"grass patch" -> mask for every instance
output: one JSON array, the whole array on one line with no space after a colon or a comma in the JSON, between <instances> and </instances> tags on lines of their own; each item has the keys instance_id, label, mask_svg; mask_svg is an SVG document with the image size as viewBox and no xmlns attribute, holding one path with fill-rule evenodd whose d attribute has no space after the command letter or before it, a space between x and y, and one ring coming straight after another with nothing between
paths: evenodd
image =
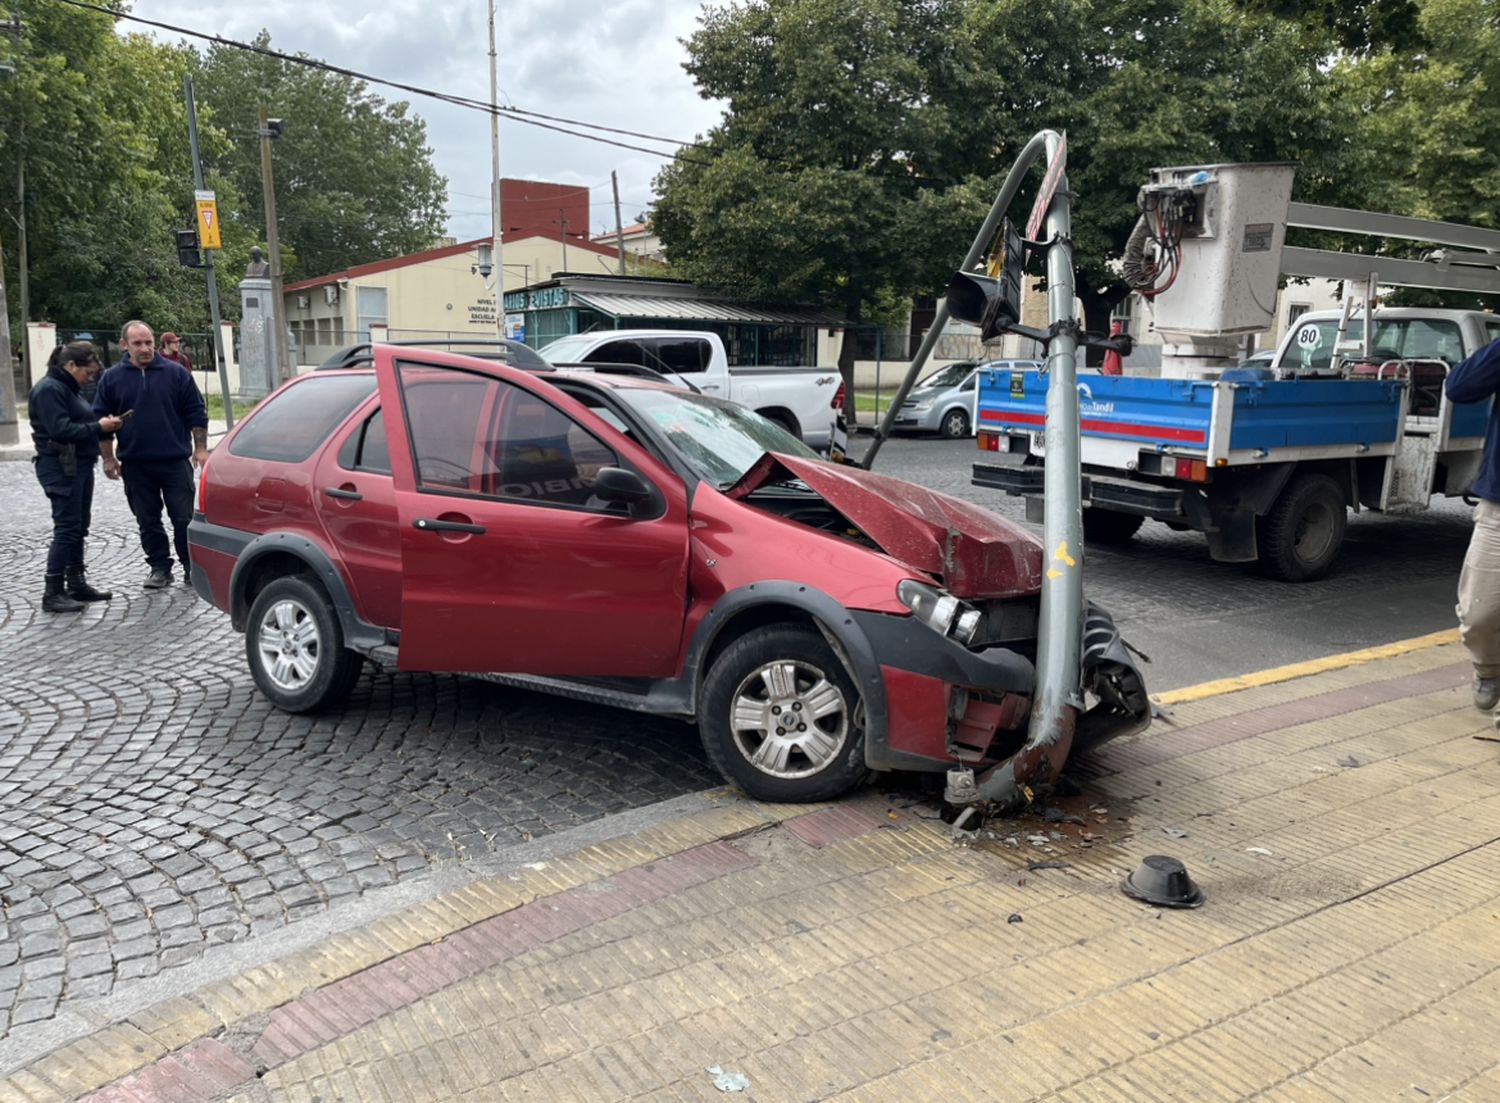
<instances>
[{"instance_id":1,"label":"grass patch","mask_svg":"<svg viewBox=\"0 0 1500 1103\"><path fill-rule=\"evenodd\" d=\"M896 394L896 390L884 391L877 392L871 391L856 391L855 400L856 409L861 412L872 412L881 413L885 411Z\"/></svg>"},{"instance_id":2,"label":"grass patch","mask_svg":"<svg viewBox=\"0 0 1500 1103\"><path fill-rule=\"evenodd\" d=\"M216 394L205 395L205 403L210 420L224 420L224 405L222 395ZM258 400L244 399L234 399L233 404L233 411L236 422L254 408Z\"/></svg>"}]
</instances>

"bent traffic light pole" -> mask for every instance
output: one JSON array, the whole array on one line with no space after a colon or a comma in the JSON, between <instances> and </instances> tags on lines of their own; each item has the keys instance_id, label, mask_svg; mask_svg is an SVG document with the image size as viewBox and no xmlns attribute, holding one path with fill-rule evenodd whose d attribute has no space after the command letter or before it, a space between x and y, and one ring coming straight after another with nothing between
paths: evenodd
<instances>
[{"instance_id":1,"label":"bent traffic light pole","mask_svg":"<svg viewBox=\"0 0 1500 1103\"><path fill-rule=\"evenodd\" d=\"M980 775L970 800L988 800L1004 805L1028 802L1032 784L1056 779L1067 759L1085 702L1082 693L1082 638L1083 632L1081 464L1076 355L1080 326L1075 316L1070 193L1065 173L1066 144L1062 134L1046 129L1033 136L1019 154L963 262L954 284L973 275L982 254L993 239L1029 168L1045 154L1050 173L1039 201L1047 203L1040 247L1045 250L1050 329L1044 334L1048 383L1045 414L1044 541L1035 693L1026 743L1017 752ZM948 320L950 295L939 307L933 323L882 422L862 465L869 469L904 400ZM981 324L980 317L963 319Z\"/></svg>"}]
</instances>

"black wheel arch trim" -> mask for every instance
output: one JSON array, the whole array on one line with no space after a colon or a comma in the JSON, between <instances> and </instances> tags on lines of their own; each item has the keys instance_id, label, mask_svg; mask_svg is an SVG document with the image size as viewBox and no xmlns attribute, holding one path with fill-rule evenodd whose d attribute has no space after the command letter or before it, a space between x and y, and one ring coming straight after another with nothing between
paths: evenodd
<instances>
[{"instance_id":1,"label":"black wheel arch trim","mask_svg":"<svg viewBox=\"0 0 1500 1103\"><path fill-rule=\"evenodd\" d=\"M864 710L866 764L873 769L897 769L900 763L892 762L888 744L888 709L885 688L875 650L856 619L858 615L824 592L802 583L773 580L749 584L720 596L695 630L685 658L681 682L689 689L695 713L706 671L705 658L726 627L740 614L755 607L771 605L789 606L811 615L839 656L860 692Z\"/></svg>"},{"instance_id":2,"label":"black wheel arch trim","mask_svg":"<svg viewBox=\"0 0 1500 1103\"><path fill-rule=\"evenodd\" d=\"M302 535L290 533L269 533L249 538L239 550L230 582L230 620L237 632L245 630L250 604L246 596L246 589L255 563L266 555L275 553L290 554L305 564L326 592L338 618L346 647L364 655L387 642L385 631L362 620L358 615L346 581L327 552L314 541ZM236 531L213 526L218 529L217 535ZM208 540L200 539L199 543L214 547ZM216 550L231 551L226 546ZM235 534L242 537L250 534Z\"/></svg>"}]
</instances>

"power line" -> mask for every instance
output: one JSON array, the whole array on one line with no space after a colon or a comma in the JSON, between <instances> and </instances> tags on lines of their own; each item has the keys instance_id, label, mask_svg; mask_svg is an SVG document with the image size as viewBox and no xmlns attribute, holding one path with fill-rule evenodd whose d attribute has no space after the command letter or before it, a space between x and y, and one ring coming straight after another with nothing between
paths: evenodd
<instances>
[{"instance_id":1,"label":"power line","mask_svg":"<svg viewBox=\"0 0 1500 1103\"><path fill-rule=\"evenodd\" d=\"M677 157L682 160L705 165L709 162L665 151L643 147L569 129L551 123L559 123L688 148L708 149L703 144L641 133L517 108L497 105L493 107L487 102L385 79L304 56L293 55L269 48L138 16L84 0L60 0L64 4L216 44L390 88L473 110L510 117L513 121L583 139L660 157Z\"/></svg>"}]
</instances>

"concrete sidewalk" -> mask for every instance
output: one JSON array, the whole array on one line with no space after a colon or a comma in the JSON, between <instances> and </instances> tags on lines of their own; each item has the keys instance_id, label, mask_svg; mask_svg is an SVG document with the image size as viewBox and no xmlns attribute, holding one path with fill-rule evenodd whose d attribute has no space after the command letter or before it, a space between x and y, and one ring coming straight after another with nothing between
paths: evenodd
<instances>
[{"instance_id":1,"label":"concrete sidewalk","mask_svg":"<svg viewBox=\"0 0 1500 1103\"><path fill-rule=\"evenodd\" d=\"M0 444L0 462L11 461L19 461L30 462L35 452L28 420L23 417L18 421L19 439L15 444ZM226 422L221 419L209 421L209 443L211 449L227 432Z\"/></svg>"},{"instance_id":2,"label":"concrete sidewalk","mask_svg":"<svg viewBox=\"0 0 1500 1103\"><path fill-rule=\"evenodd\" d=\"M103 1103L155 1100L713 1100L745 1083L742 1098L761 1100L1500 1100L1500 750L1489 717L1471 708L1467 657L1454 643L1427 640L1175 695L1170 719L1079 762L1083 791L958 840L923 802L876 792L824 807L764 806L718 791L672 820L481 879L284 958L111 1022L0 1081L0 1102L86 1099ZM1159 911L1122 896L1119 880L1152 852L1182 857L1208 898L1197 911Z\"/></svg>"}]
</instances>

